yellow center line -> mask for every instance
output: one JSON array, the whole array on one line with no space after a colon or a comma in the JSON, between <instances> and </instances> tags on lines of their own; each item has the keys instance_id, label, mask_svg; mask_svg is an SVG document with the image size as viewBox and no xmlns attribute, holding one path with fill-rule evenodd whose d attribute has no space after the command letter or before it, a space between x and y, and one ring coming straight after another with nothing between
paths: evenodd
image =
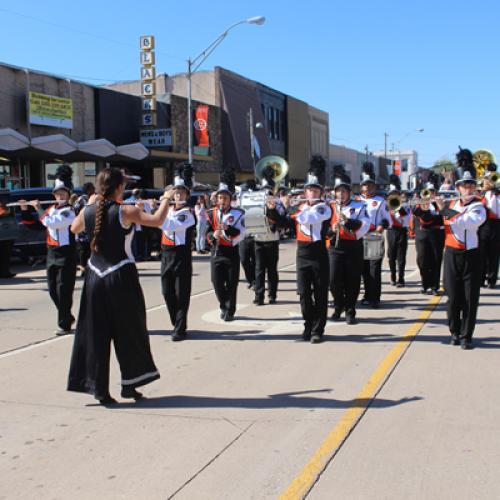
<instances>
[{"instance_id":1,"label":"yellow center line","mask_svg":"<svg viewBox=\"0 0 500 500\"><path fill-rule=\"evenodd\" d=\"M437 296L432 298L417 319L392 349L371 375L368 381L314 454L298 475L280 497L281 500L294 500L303 499L311 489L321 474L336 454L344 442L362 417L371 402L388 378L399 360L423 326L439 302L441 297Z\"/></svg>"}]
</instances>

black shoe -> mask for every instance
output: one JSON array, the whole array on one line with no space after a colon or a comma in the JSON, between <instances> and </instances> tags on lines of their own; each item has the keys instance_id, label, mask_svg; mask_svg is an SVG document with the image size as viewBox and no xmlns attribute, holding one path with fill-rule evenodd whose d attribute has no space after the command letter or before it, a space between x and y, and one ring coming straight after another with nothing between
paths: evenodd
<instances>
[{"instance_id":1,"label":"black shoe","mask_svg":"<svg viewBox=\"0 0 500 500\"><path fill-rule=\"evenodd\" d=\"M302 337L304 341L310 341L311 337L311 330L309 328L305 328L302 334Z\"/></svg>"},{"instance_id":2,"label":"black shoe","mask_svg":"<svg viewBox=\"0 0 500 500\"><path fill-rule=\"evenodd\" d=\"M420 293L425 295L426 294L428 293L426 288L422 287L421 289L420 287Z\"/></svg>"},{"instance_id":3,"label":"black shoe","mask_svg":"<svg viewBox=\"0 0 500 500\"><path fill-rule=\"evenodd\" d=\"M432 295L435 296L440 296L440 291L439 293L438 289L434 288L433 290L432 288Z\"/></svg>"},{"instance_id":4,"label":"black shoe","mask_svg":"<svg viewBox=\"0 0 500 500\"><path fill-rule=\"evenodd\" d=\"M488 283L486 287L488 289L495 289L496 285L493 283Z\"/></svg>"},{"instance_id":5,"label":"black shoe","mask_svg":"<svg viewBox=\"0 0 500 500\"><path fill-rule=\"evenodd\" d=\"M433 289L428 289L426 292L427 295L433 295Z\"/></svg>"},{"instance_id":6,"label":"black shoe","mask_svg":"<svg viewBox=\"0 0 500 500\"><path fill-rule=\"evenodd\" d=\"M349 325L353 325L357 324L357 321L355 316L355 312L347 312L346 315L346 324Z\"/></svg>"},{"instance_id":7,"label":"black shoe","mask_svg":"<svg viewBox=\"0 0 500 500\"><path fill-rule=\"evenodd\" d=\"M361 303L363 306L367 306L370 305L370 301L368 299L364 298L365 299L362 299Z\"/></svg>"},{"instance_id":8,"label":"black shoe","mask_svg":"<svg viewBox=\"0 0 500 500\"><path fill-rule=\"evenodd\" d=\"M374 301L370 303L370 306L374 309L379 309L380 307L380 302L378 301Z\"/></svg>"},{"instance_id":9,"label":"black shoe","mask_svg":"<svg viewBox=\"0 0 500 500\"><path fill-rule=\"evenodd\" d=\"M452 334L450 344L454 346L456 346L460 345L460 340L458 336Z\"/></svg>"},{"instance_id":10,"label":"black shoe","mask_svg":"<svg viewBox=\"0 0 500 500\"><path fill-rule=\"evenodd\" d=\"M276 304L277 300L275 297L270 297L269 300L269 304Z\"/></svg>"},{"instance_id":11,"label":"black shoe","mask_svg":"<svg viewBox=\"0 0 500 500\"><path fill-rule=\"evenodd\" d=\"M398 281L396 285L396 287L401 288L405 287L405 282L403 281Z\"/></svg>"},{"instance_id":12,"label":"black shoe","mask_svg":"<svg viewBox=\"0 0 500 500\"><path fill-rule=\"evenodd\" d=\"M0 279L7 279L12 278L16 276L16 273L13 273L9 272L4 275L0 275Z\"/></svg>"},{"instance_id":13,"label":"black shoe","mask_svg":"<svg viewBox=\"0 0 500 500\"><path fill-rule=\"evenodd\" d=\"M250 282L252 283L248 283L247 286L248 289L254 289L255 283L256 282Z\"/></svg>"},{"instance_id":14,"label":"black shoe","mask_svg":"<svg viewBox=\"0 0 500 500\"><path fill-rule=\"evenodd\" d=\"M262 298L255 298L253 302L253 304L260 306L264 305L264 299Z\"/></svg>"},{"instance_id":15,"label":"black shoe","mask_svg":"<svg viewBox=\"0 0 500 500\"><path fill-rule=\"evenodd\" d=\"M172 341L178 342L176 341L181 341L185 340L187 336L186 332L175 332L172 336Z\"/></svg>"},{"instance_id":16,"label":"black shoe","mask_svg":"<svg viewBox=\"0 0 500 500\"><path fill-rule=\"evenodd\" d=\"M340 321L341 315L341 311L337 310L335 310L331 317L331 320L334 321Z\"/></svg>"},{"instance_id":17,"label":"black shoe","mask_svg":"<svg viewBox=\"0 0 500 500\"><path fill-rule=\"evenodd\" d=\"M59 328L55 330L54 333L57 336L62 336L71 334L73 331L71 328L67 329Z\"/></svg>"},{"instance_id":18,"label":"black shoe","mask_svg":"<svg viewBox=\"0 0 500 500\"><path fill-rule=\"evenodd\" d=\"M392 286L396 286L396 281L395 279L391 279L390 283Z\"/></svg>"},{"instance_id":19,"label":"black shoe","mask_svg":"<svg viewBox=\"0 0 500 500\"><path fill-rule=\"evenodd\" d=\"M462 339L460 344L462 349L465 350L469 350L473 349L472 343L470 340Z\"/></svg>"},{"instance_id":20,"label":"black shoe","mask_svg":"<svg viewBox=\"0 0 500 500\"><path fill-rule=\"evenodd\" d=\"M131 387L122 387L121 393L121 397L128 399L133 399L137 401L143 398L143 394L137 391L135 388Z\"/></svg>"},{"instance_id":21,"label":"black shoe","mask_svg":"<svg viewBox=\"0 0 500 500\"><path fill-rule=\"evenodd\" d=\"M313 334L311 337L310 342L313 344L318 344L322 342L322 336L319 334Z\"/></svg>"},{"instance_id":22,"label":"black shoe","mask_svg":"<svg viewBox=\"0 0 500 500\"><path fill-rule=\"evenodd\" d=\"M224 321L227 322L232 322L234 319L234 315L229 315L231 314L227 313L226 314L224 317Z\"/></svg>"},{"instance_id":23,"label":"black shoe","mask_svg":"<svg viewBox=\"0 0 500 500\"><path fill-rule=\"evenodd\" d=\"M102 396L100 395L96 395L95 398L101 405L106 406L117 404L117 402L109 393L107 394Z\"/></svg>"}]
</instances>

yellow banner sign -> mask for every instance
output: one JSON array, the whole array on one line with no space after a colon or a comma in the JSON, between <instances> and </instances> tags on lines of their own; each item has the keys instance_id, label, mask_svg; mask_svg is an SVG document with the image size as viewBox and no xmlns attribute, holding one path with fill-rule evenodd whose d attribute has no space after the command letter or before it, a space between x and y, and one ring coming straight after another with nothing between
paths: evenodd
<instances>
[{"instance_id":1,"label":"yellow banner sign","mask_svg":"<svg viewBox=\"0 0 500 500\"><path fill-rule=\"evenodd\" d=\"M29 91L29 120L31 124L71 129L73 128L73 109L72 100L68 98L64 98L33 92Z\"/></svg>"}]
</instances>

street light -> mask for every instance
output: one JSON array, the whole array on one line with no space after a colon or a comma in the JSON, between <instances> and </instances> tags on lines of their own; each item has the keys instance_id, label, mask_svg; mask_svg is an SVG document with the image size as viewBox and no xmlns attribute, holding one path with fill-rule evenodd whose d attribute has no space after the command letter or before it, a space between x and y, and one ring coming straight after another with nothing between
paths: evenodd
<instances>
[{"instance_id":1,"label":"street light","mask_svg":"<svg viewBox=\"0 0 500 500\"><path fill-rule=\"evenodd\" d=\"M188 157L188 161L191 165L193 160L192 127L192 88L191 83L192 75L227 36L230 30L242 24L250 24L261 25L265 23L265 16L255 16L237 22L230 26L202 51L199 55L194 58L189 58L187 62L188 64L187 78L188 82Z\"/></svg>"}]
</instances>

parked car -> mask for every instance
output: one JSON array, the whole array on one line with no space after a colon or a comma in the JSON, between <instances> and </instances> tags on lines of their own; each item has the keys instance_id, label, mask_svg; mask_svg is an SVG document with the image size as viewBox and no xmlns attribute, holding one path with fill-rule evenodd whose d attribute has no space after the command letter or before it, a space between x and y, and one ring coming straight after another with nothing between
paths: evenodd
<instances>
[{"instance_id":1,"label":"parked car","mask_svg":"<svg viewBox=\"0 0 500 500\"><path fill-rule=\"evenodd\" d=\"M14 240L18 238L18 227L14 208L5 206L11 201L10 195L10 191L6 189L0 189L0 241L7 240Z\"/></svg>"},{"instance_id":2,"label":"parked car","mask_svg":"<svg viewBox=\"0 0 500 500\"><path fill-rule=\"evenodd\" d=\"M33 230L26 227L22 222L20 207L15 207L14 212L17 225L17 237L14 245L13 256L19 258L23 261L29 263L35 258L44 257L46 253L46 234L45 230ZM10 202L17 202L22 199L28 201L35 200L46 201L53 200L52 188L48 187L39 187L33 188L10 190L9 194ZM78 195L82 194L80 189L76 187L75 191ZM33 212L36 210L32 207L28 205L28 211Z\"/></svg>"}]
</instances>

